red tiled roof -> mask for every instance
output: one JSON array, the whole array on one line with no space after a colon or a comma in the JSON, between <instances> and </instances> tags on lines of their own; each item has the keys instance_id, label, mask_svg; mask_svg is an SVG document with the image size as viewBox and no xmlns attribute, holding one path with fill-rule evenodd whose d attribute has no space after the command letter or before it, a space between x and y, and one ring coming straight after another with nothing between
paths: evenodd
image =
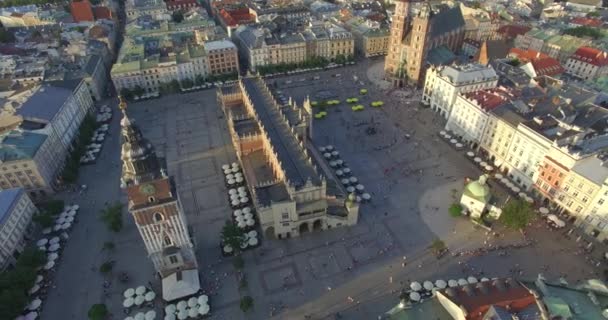
<instances>
[{"instance_id":1,"label":"red tiled roof","mask_svg":"<svg viewBox=\"0 0 608 320\"><path fill-rule=\"evenodd\" d=\"M511 93L499 88L492 89L487 89L470 92L463 94L468 100L477 102L480 107L486 111L490 111L509 101L509 96L511 96Z\"/></svg>"},{"instance_id":2,"label":"red tiled roof","mask_svg":"<svg viewBox=\"0 0 608 320\"><path fill-rule=\"evenodd\" d=\"M531 30L531 28L526 26L516 25L505 25L500 27L497 31L498 34L502 34L505 38L509 39L513 39L514 38L518 35L522 35L526 33Z\"/></svg>"},{"instance_id":3,"label":"red tiled roof","mask_svg":"<svg viewBox=\"0 0 608 320\"><path fill-rule=\"evenodd\" d=\"M525 50L517 48L511 48L508 55L509 57L513 57L526 62L526 61L530 61L534 59L545 58L549 57L549 56L541 52L534 50L528 49L530 50Z\"/></svg>"},{"instance_id":4,"label":"red tiled roof","mask_svg":"<svg viewBox=\"0 0 608 320\"><path fill-rule=\"evenodd\" d=\"M94 21L93 13L90 2L87 0L83 0L81 1L73 1L70 6L71 6L71 13L73 18L75 22Z\"/></svg>"},{"instance_id":5,"label":"red tiled roof","mask_svg":"<svg viewBox=\"0 0 608 320\"><path fill-rule=\"evenodd\" d=\"M601 67L608 65L608 54L604 51L599 50L591 47L584 47L586 46L578 48L575 52L570 58Z\"/></svg>"},{"instance_id":6,"label":"red tiled roof","mask_svg":"<svg viewBox=\"0 0 608 320\"><path fill-rule=\"evenodd\" d=\"M498 279L498 280L483 282L477 284L445 289L440 291L441 294L452 301L456 305L466 310L466 320L481 320L485 314L492 305L502 307L517 312L522 310L537 302L534 295L526 288L512 279Z\"/></svg>"},{"instance_id":7,"label":"red tiled roof","mask_svg":"<svg viewBox=\"0 0 608 320\"><path fill-rule=\"evenodd\" d=\"M112 12L108 7L102 6L98 6L93 8L93 11L95 19L106 19L111 20L112 18Z\"/></svg>"},{"instance_id":8,"label":"red tiled roof","mask_svg":"<svg viewBox=\"0 0 608 320\"><path fill-rule=\"evenodd\" d=\"M255 20L255 15L251 14L249 8L225 9L224 8L220 10L220 14L223 19L227 25L232 27L237 25L251 22Z\"/></svg>"},{"instance_id":9,"label":"red tiled roof","mask_svg":"<svg viewBox=\"0 0 608 320\"><path fill-rule=\"evenodd\" d=\"M555 76L561 74L566 70L562 66L557 59L550 57L534 59L531 62L538 76L542 76L544 75L551 76Z\"/></svg>"},{"instance_id":10,"label":"red tiled roof","mask_svg":"<svg viewBox=\"0 0 608 320\"><path fill-rule=\"evenodd\" d=\"M200 6L200 5L197 0L167 0L166 3L168 8L172 8L184 6Z\"/></svg>"},{"instance_id":11,"label":"red tiled roof","mask_svg":"<svg viewBox=\"0 0 608 320\"><path fill-rule=\"evenodd\" d=\"M573 24L581 25L585 26L594 27L600 27L604 24L602 20L584 17L579 17L572 19L570 22Z\"/></svg>"}]
</instances>

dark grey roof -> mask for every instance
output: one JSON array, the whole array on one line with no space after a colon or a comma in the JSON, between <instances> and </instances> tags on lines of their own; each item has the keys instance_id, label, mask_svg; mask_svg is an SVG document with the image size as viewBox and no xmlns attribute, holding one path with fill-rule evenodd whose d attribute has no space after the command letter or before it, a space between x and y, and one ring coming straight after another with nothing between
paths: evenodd
<instances>
[{"instance_id":1,"label":"dark grey roof","mask_svg":"<svg viewBox=\"0 0 608 320\"><path fill-rule=\"evenodd\" d=\"M99 55L95 54L94 54L90 56L85 66L84 70L87 75L92 75L94 72L96 67L99 63L100 59L101 59Z\"/></svg>"},{"instance_id":2,"label":"dark grey roof","mask_svg":"<svg viewBox=\"0 0 608 320\"><path fill-rule=\"evenodd\" d=\"M263 44L264 38L263 31L261 34L255 29L248 26L236 31L237 36L241 41L242 44L250 48L260 48Z\"/></svg>"},{"instance_id":3,"label":"dark grey roof","mask_svg":"<svg viewBox=\"0 0 608 320\"><path fill-rule=\"evenodd\" d=\"M487 49L487 54L488 60L501 59L506 57L511 47L506 41L502 40L488 40L481 46L486 45Z\"/></svg>"},{"instance_id":4,"label":"dark grey roof","mask_svg":"<svg viewBox=\"0 0 608 320\"><path fill-rule=\"evenodd\" d=\"M263 87L262 80L258 78L243 78L242 81L245 89L252 101L254 108L259 120L266 131L283 170L284 170L287 180L296 187L303 186L308 179L317 186L320 182L320 178L314 167L307 161L304 153L300 150L297 139L291 132L291 129L283 119L277 107L273 105L274 101L272 97Z\"/></svg>"},{"instance_id":5,"label":"dark grey roof","mask_svg":"<svg viewBox=\"0 0 608 320\"><path fill-rule=\"evenodd\" d=\"M428 53L426 58L428 63L432 65L446 65L451 63L455 61L457 57L447 46L443 45L432 49Z\"/></svg>"},{"instance_id":6,"label":"dark grey roof","mask_svg":"<svg viewBox=\"0 0 608 320\"><path fill-rule=\"evenodd\" d=\"M15 189L0 190L0 226L4 224L9 217L9 213L14 206L16 205L17 201L23 192L23 188L13 188Z\"/></svg>"},{"instance_id":7,"label":"dark grey roof","mask_svg":"<svg viewBox=\"0 0 608 320\"><path fill-rule=\"evenodd\" d=\"M446 10L441 11L432 17L431 26L431 37L437 37L445 33L453 31L454 29L461 28L465 26L465 22L459 5L454 7Z\"/></svg>"},{"instance_id":8,"label":"dark grey roof","mask_svg":"<svg viewBox=\"0 0 608 320\"><path fill-rule=\"evenodd\" d=\"M56 86L51 83L44 83L21 107L17 109L16 114L21 116L26 119L37 120L41 120L49 122L54 118L66 101L72 94L73 91L62 86ZM61 83L72 82L69 80L65 81L56 81Z\"/></svg>"}]
</instances>

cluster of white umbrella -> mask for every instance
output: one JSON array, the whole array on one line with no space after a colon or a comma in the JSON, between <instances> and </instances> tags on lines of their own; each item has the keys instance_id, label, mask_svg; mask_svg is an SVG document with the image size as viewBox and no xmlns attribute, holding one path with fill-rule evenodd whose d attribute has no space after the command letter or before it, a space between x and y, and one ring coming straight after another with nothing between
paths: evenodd
<instances>
[{"instance_id":1,"label":"cluster of white umbrella","mask_svg":"<svg viewBox=\"0 0 608 320\"><path fill-rule=\"evenodd\" d=\"M156 319L156 313L154 310L150 310L146 312L139 312L137 313L133 316L129 316L124 319L125 320L152 320Z\"/></svg>"},{"instance_id":2,"label":"cluster of white umbrella","mask_svg":"<svg viewBox=\"0 0 608 320\"><path fill-rule=\"evenodd\" d=\"M494 176L497 180L501 182L505 187L509 189L527 202L532 204L533 202L534 204L534 199L521 190L516 184L512 182L506 177L499 173L496 173Z\"/></svg>"},{"instance_id":3,"label":"cluster of white umbrella","mask_svg":"<svg viewBox=\"0 0 608 320\"><path fill-rule=\"evenodd\" d=\"M457 280L448 280L447 282L441 279L434 282L428 281L424 281L422 284L416 281L410 283L410 287L411 291L409 295L410 300L414 302L420 301L422 292L432 292L450 287L455 287L478 283L479 281L484 282L490 280L487 278L481 278L480 280L470 275L467 279L462 278Z\"/></svg>"},{"instance_id":4,"label":"cluster of white umbrella","mask_svg":"<svg viewBox=\"0 0 608 320\"><path fill-rule=\"evenodd\" d=\"M210 307L208 303L208 295L202 295L198 297L192 297L186 301L187 300L180 301L176 304L170 304L165 307L165 320L183 320L189 318L195 318L206 315L210 312Z\"/></svg>"},{"instance_id":5,"label":"cluster of white umbrella","mask_svg":"<svg viewBox=\"0 0 608 320\"><path fill-rule=\"evenodd\" d=\"M562 228L566 226L566 223L562 220L558 218L555 214L549 214L546 219L554 223L557 227ZM548 209L547 212L548 214Z\"/></svg>"},{"instance_id":6,"label":"cluster of white umbrella","mask_svg":"<svg viewBox=\"0 0 608 320\"><path fill-rule=\"evenodd\" d=\"M241 245L241 250L243 250L249 247L254 247L258 245L259 244L258 233L256 230L251 230L243 235L244 239ZM224 253L229 254L231 254L234 250L234 249L231 245L227 244L225 244L222 249Z\"/></svg>"},{"instance_id":7,"label":"cluster of white umbrella","mask_svg":"<svg viewBox=\"0 0 608 320\"><path fill-rule=\"evenodd\" d=\"M239 207L239 206L247 204L249 201L249 197L247 188L243 186L241 186L237 188L232 188L228 190L228 194L232 207ZM240 174L242 173L238 173L236 174Z\"/></svg>"},{"instance_id":8,"label":"cluster of white umbrella","mask_svg":"<svg viewBox=\"0 0 608 320\"><path fill-rule=\"evenodd\" d=\"M91 143L86 146L86 150L84 155L80 159L80 163L84 164L89 163L95 161L98 155L101 150L102 144L101 144L105 139L107 132L109 128L108 124L102 124L99 128L95 130L93 135L91 139Z\"/></svg>"},{"instance_id":9,"label":"cluster of white umbrella","mask_svg":"<svg viewBox=\"0 0 608 320\"><path fill-rule=\"evenodd\" d=\"M226 164L222 165L222 169L224 173L225 177L226 184L230 187L238 186L243 184L244 182L244 177L242 173L240 171L240 167L238 163L234 162L230 165L231 164ZM235 205L233 200L233 206Z\"/></svg>"},{"instance_id":10,"label":"cluster of white umbrella","mask_svg":"<svg viewBox=\"0 0 608 320\"><path fill-rule=\"evenodd\" d=\"M233 212L234 220L235 220L238 227L242 229L254 227L255 225L255 219L250 207L245 207L242 209L238 209Z\"/></svg>"},{"instance_id":11,"label":"cluster of white umbrella","mask_svg":"<svg viewBox=\"0 0 608 320\"><path fill-rule=\"evenodd\" d=\"M106 106L102 106L97 114L96 119L96 121L100 123L102 122L106 122L111 119L112 115L112 109Z\"/></svg>"},{"instance_id":12,"label":"cluster of white umbrella","mask_svg":"<svg viewBox=\"0 0 608 320\"><path fill-rule=\"evenodd\" d=\"M123 301L123 308L129 308L133 306L133 305L140 306L145 302L149 302L153 301L156 297L155 291L149 290L144 286L139 286L136 288L129 288L124 291L123 295L125 299Z\"/></svg>"},{"instance_id":13,"label":"cluster of white umbrella","mask_svg":"<svg viewBox=\"0 0 608 320\"><path fill-rule=\"evenodd\" d=\"M14 320L34 320L38 319L39 314L35 311L31 311L24 315L19 316Z\"/></svg>"}]
</instances>

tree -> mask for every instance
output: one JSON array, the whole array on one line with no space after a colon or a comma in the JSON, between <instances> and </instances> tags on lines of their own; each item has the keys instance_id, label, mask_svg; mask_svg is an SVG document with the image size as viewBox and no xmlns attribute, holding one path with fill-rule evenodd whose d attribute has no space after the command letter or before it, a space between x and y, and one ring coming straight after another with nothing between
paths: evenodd
<instances>
[{"instance_id":1,"label":"tree","mask_svg":"<svg viewBox=\"0 0 608 320\"><path fill-rule=\"evenodd\" d=\"M462 215L462 212L463 208L460 204L456 203L453 203L448 209L450 216L454 217L458 217Z\"/></svg>"},{"instance_id":2,"label":"tree","mask_svg":"<svg viewBox=\"0 0 608 320\"><path fill-rule=\"evenodd\" d=\"M580 27L571 28L564 30L564 34L570 35L578 37L590 37L594 39L598 39L604 36L603 35L603 34L599 29L591 27L583 26L578 26Z\"/></svg>"},{"instance_id":3,"label":"tree","mask_svg":"<svg viewBox=\"0 0 608 320\"><path fill-rule=\"evenodd\" d=\"M596 18L601 16L601 14L597 11L593 11L586 14L588 15L585 15L589 18Z\"/></svg>"},{"instance_id":4,"label":"tree","mask_svg":"<svg viewBox=\"0 0 608 320\"><path fill-rule=\"evenodd\" d=\"M111 251L115 249L115 244L111 241L107 241L103 243L102 250L104 250Z\"/></svg>"},{"instance_id":5,"label":"tree","mask_svg":"<svg viewBox=\"0 0 608 320\"><path fill-rule=\"evenodd\" d=\"M193 87L194 85L194 81L192 79L188 79L188 78L181 81L181 87L185 89L188 89Z\"/></svg>"},{"instance_id":6,"label":"tree","mask_svg":"<svg viewBox=\"0 0 608 320\"><path fill-rule=\"evenodd\" d=\"M134 96L140 97L141 96L145 93L145 90L140 86L138 85L134 87L132 92Z\"/></svg>"},{"instance_id":7,"label":"tree","mask_svg":"<svg viewBox=\"0 0 608 320\"><path fill-rule=\"evenodd\" d=\"M88 314L88 318L91 320L103 320L108 316L108 312L107 308L105 304L95 304L89 309Z\"/></svg>"},{"instance_id":8,"label":"tree","mask_svg":"<svg viewBox=\"0 0 608 320\"><path fill-rule=\"evenodd\" d=\"M62 200L50 200L43 203L39 206L44 212L50 214L51 216L55 216L62 212L65 207L65 202Z\"/></svg>"},{"instance_id":9,"label":"tree","mask_svg":"<svg viewBox=\"0 0 608 320\"><path fill-rule=\"evenodd\" d=\"M100 266L99 271L104 274L107 274L112 271L114 263L110 261L106 261Z\"/></svg>"},{"instance_id":10,"label":"tree","mask_svg":"<svg viewBox=\"0 0 608 320\"><path fill-rule=\"evenodd\" d=\"M120 95L126 99L128 100L132 100L134 96L134 92L126 88L122 88L120 91Z\"/></svg>"},{"instance_id":11,"label":"tree","mask_svg":"<svg viewBox=\"0 0 608 320\"><path fill-rule=\"evenodd\" d=\"M434 254L435 253L437 255L441 254L445 249L446 251L446 246L444 242L438 238L435 238L431 244L431 248Z\"/></svg>"},{"instance_id":12,"label":"tree","mask_svg":"<svg viewBox=\"0 0 608 320\"><path fill-rule=\"evenodd\" d=\"M533 216L533 212L531 207L527 202L520 199L510 199L507 203L503 208L499 220L507 227L513 229L520 229L525 227L531 220Z\"/></svg>"},{"instance_id":13,"label":"tree","mask_svg":"<svg viewBox=\"0 0 608 320\"><path fill-rule=\"evenodd\" d=\"M470 3L470 7L476 9L480 9L481 7L481 5L479 1L474 1Z\"/></svg>"},{"instance_id":14,"label":"tree","mask_svg":"<svg viewBox=\"0 0 608 320\"><path fill-rule=\"evenodd\" d=\"M101 212L101 217L102 221L106 223L107 227L114 232L119 232L122 228L123 224L122 217L122 204L118 203L107 206Z\"/></svg>"},{"instance_id":15,"label":"tree","mask_svg":"<svg viewBox=\"0 0 608 320\"><path fill-rule=\"evenodd\" d=\"M178 11L173 12L172 16L172 20L177 23L181 23L184 19L183 11L182 13L179 9Z\"/></svg>"},{"instance_id":16,"label":"tree","mask_svg":"<svg viewBox=\"0 0 608 320\"><path fill-rule=\"evenodd\" d=\"M46 260L46 257L43 251L33 247L29 247L25 249L19 256L17 263L17 267L26 267L35 269L43 265Z\"/></svg>"},{"instance_id":17,"label":"tree","mask_svg":"<svg viewBox=\"0 0 608 320\"><path fill-rule=\"evenodd\" d=\"M231 246L235 251L236 254L240 251L241 245L245 240L243 230L241 229L229 220L228 220L222 229L221 234L221 238L223 243Z\"/></svg>"},{"instance_id":18,"label":"tree","mask_svg":"<svg viewBox=\"0 0 608 320\"><path fill-rule=\"evenodd\" d=\"M254 304L253 298L249 296L245 296L241 298L240 303L240 308L243 312L247 312L253 308Z\"/></svg>"},{"instance_id":19,"label":"tree","mask_svg":"<svg viewBox=\"0 0 608 320\"><path fill-rule=\"evenodd\" d=\"M55 220L50 214L46 213L39 213L35 215L34 215L32 219L33 221L37 223L43 228L48 228L52 226L53 226Z\"/></svg>"}]
</instances>

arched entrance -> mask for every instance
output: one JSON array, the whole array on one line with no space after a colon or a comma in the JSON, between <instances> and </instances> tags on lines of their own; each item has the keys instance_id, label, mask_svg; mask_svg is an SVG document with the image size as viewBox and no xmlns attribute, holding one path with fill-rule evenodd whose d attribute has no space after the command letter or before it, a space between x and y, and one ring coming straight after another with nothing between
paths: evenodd
<instances>
[{"instance_id":1,"label":"arched entrance","mask_svg":"<svg viewBox=\"0 0 608 320\"><path fill-rule=\"evenodd\" d=\"M312 227L313 231L318 231L322 230L322 220L315 220L312 225Z\"/></svg>"},{"instance_id":2,"label":"arched entrance","mask_svg":"<svg viewBox=\"0 0 608 320\"><path fill-rule=\"evenodd\" d=\"M308 223L304 222L305 223L301 223L299 227L299 233L301 234L306 233L310 231L308 225Z\"/></svg>"},{"instance_id":3,"label":"arched entrance","mask_svg":"<svg viewBox=\"0 0 608 320\"><path fill-rule=\"evenodd\" d=\"M275 237L275 231L273 226L266 228L264 232L266 238L269 239L274 239Z\"/></svg>"}]
</instances>

